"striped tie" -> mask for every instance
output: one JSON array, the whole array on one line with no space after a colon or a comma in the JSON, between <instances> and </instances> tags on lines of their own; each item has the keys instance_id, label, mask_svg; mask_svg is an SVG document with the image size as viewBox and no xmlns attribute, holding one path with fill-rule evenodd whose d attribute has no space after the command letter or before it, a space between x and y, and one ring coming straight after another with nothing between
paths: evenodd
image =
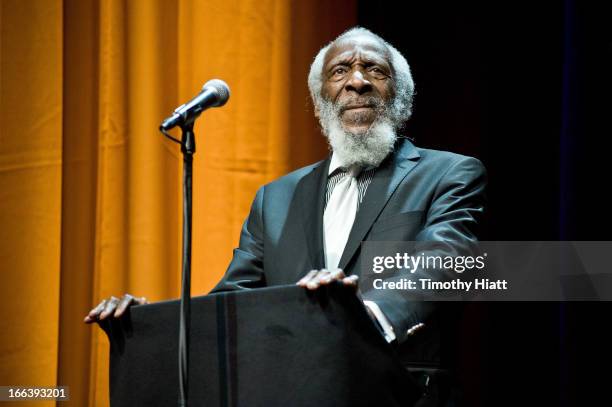
<instances>
[{"instance_id":1,"label":"striped tie","mask_svg":"<svg viewBox=\"0 0 612 407\"><path fill-rule=\"evenodd\" d=\"M324 215L324 236L326 269L331 270L337 268L348 239L354 221L358 206L359 196L357 177L361 169L359 166L351 166L348 170L344 169L345 175L335 186L327 204Z\"/></svg>"}]
</instances>

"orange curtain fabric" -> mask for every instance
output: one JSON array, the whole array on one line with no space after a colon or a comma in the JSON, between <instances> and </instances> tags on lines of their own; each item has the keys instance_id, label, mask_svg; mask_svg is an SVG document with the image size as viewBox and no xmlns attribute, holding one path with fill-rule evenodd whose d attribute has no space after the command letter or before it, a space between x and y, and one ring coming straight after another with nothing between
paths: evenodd
<instances>
[{"instance_id":1,"label":"orange curtain fabric","mask_svg":"<svg viewBox=\"0 0 612 407\"><path fill-rule=\"evenodd\" d=\"M208 0L28 0L0 0L0 314L0 385L70 386L71 401L60 405L108 405L108 343L101 330L81 323L86 312L103 298L129 292L155 300L178 298L180 282L181 190L181 156L178 146L157 133L157 126L177 105L190 99L209 78L223 78L233 92L227 106L205 112L196 125L197 147L194 170L193 294L205 294L223 274L257 187L288 171L323 158L327 149L313 116L306 84L307 70L318 48L356 22L356 1L235 0L223 2ZM32 402L37 406L56 404L52 402Z\"/></svg>"}]
</instances>

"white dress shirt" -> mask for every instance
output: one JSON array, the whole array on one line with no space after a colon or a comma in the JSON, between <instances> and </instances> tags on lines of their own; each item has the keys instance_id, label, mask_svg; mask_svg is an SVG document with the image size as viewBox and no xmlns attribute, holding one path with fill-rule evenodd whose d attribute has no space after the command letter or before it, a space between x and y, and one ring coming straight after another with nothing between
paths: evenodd
<instances>
[{"instance_id":1,"label":"white dress shirt","mask_svg":"<svg viewBox=\"0 0 612 407\"><path fill-rule=\"evenodd\" d=\"M332 195L334 188L342 178L351 175L341 172L336 172L340 168L344 166L336 154L332 154L331 160L328 173L328 179L326 191L326 210L328 201ZM392 326L376 302L365 300L364 304L376 318L382 330L386 340L389 342L393 341L396 337ZM357 211L368 187L372 180L376 168L371 167L362 170L356 178L357 182L358 192ZM335 238L331 236L325 236L326 242L325 247L333 247L335 242L329 240ZM346 242L348 236L338 236L342 241ZM350 231L350 227L345 228Z\"/></svg>"}]
</instances>

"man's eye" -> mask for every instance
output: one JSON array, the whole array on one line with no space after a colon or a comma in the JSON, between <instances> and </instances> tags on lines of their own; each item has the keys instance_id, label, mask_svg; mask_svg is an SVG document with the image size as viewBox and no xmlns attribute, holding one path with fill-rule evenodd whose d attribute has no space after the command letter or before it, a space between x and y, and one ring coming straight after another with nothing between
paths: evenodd
<instances>
[{"instance_id":1,"label":"man's eye","mask_svg":"<svg viewBox=\"0 0 612 407\"><path fill-rule=\"evenodd\" d=\"M333 72L334 75L339 75L343 74L347 72L346 68L342 67L338 67L334 69Z\"/></svg>"}]
</instances>

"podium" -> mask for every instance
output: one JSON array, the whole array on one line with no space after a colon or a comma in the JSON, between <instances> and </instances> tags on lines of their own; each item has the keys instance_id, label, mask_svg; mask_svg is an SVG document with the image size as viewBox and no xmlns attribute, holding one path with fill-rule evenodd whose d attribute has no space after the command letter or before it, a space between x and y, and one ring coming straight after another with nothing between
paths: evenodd
<instances>
[{"instance_id":1,"label":"podium","mask_svg":"<svg viewBox=\"0 0 612 407\"><path fill-rule=\"evenodd\" d=\"M228 406L335 406L412 406L420 393L419 388L399 362L393 346L387 343L352 289L338 284L311 291L295 286L282 286L193 297L189 371L189 406L223 407ZM176 406L178 399L178 352L179 300L131 307L121 319L101 324L110 339L110 392L111 406Z\"/></svg>"}]
</instances>

